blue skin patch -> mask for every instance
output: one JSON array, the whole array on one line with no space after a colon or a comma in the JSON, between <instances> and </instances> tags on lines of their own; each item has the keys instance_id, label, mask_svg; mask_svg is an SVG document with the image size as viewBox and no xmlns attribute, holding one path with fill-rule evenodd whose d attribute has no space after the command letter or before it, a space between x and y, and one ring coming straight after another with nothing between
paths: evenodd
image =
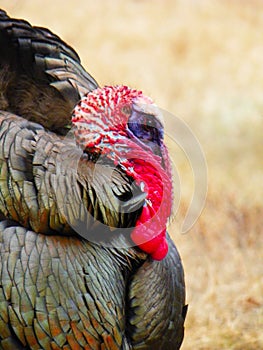
<instances>
[{"instance_id":1,"label":"blue skin patch","mask_svg":"<svg viewBox=\"0 0 263 350\"><path fill-rule=\"evenodd\" d=\"M138 143L145 148L149 148L157 155L161 156L161 149L163 145L164 132L162 124L158 120L155 115L146 113L140 110L133 108L131 115L128 122L128 128L127 130L131 138L136 138Z\"/></svg>"}]
</instances>

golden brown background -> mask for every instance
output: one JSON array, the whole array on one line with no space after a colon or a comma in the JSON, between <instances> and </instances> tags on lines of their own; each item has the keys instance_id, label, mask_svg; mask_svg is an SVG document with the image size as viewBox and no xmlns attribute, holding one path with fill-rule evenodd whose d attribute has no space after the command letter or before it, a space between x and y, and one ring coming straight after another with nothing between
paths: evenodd
<instances>
[{"instance_id":1,"label":"golden brown background","mask_svg":"<svg viewBox=\"0 0 263 350\"><path fill-rule=\"evenodd\" d=\"M263 348L263 257L263 116L263 2L259 0L246 1L208 0L125 1L121 0L105 1L80 0L76 1L48 0L44 1L36 0L0 0L0 6L8 11L11 16L25 18L33 24L48 27L76 49L82 59L83 64L100 84L126 84L142 90L154 99L159 106L186 121L201 143L206 155L209 173L209 188L205 210L196 225L185 235L180 234L176 223L181 221L191 194L191 173L186 161L180 160L179 169L182 180L183 202L174 223L170 229L183 259L185 269L189 310L186 323L186 334L182 350L208 349L247 350L258 350ZM176 149L171 149L171 153L177 153Z\"/></svg>"}]
</instances>

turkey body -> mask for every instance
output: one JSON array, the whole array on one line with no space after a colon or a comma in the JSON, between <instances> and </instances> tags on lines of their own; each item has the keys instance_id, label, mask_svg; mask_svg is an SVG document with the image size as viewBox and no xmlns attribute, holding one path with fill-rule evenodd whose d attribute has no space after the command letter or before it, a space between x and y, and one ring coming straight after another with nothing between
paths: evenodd
<instances>
[{"instance_id":1,"label":"turkey body","mask_svg":"<svg viewBox=\"0 0 263 350\"><path fill-rule=\"evenodd\" d=\"M130 236L145 206L145 193L123 166L118 166L105 155L97 162L97 153L83 152L73 137L63 137L68 133L72 111L82 97L98 88L97 82L84 70L75 51L46 29L32 26L25 21L10 18L4 11L0 11L0 209L1 216L0 229L0 349L112 349L179 350L183 338L186 309L183 267L175 246L167 232L168 253L164 259L157 261L144 251L132 244Z\"/></svg>"}]
</instances>

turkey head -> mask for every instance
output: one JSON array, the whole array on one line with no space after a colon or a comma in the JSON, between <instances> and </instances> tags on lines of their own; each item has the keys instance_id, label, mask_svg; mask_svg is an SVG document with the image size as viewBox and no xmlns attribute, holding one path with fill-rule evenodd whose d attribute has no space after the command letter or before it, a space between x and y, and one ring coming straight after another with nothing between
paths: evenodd
<instances>
[{"instance_id":1,"label":"turkey head","mask_svg":"<svg viewBox=\"0 0 263 350\"><path fill-rule=\"evenodd\" d=\"M74 109L72 120L75 131L76 140L82 147L86 153L95 155L95 158L103 157L110 160L132 178L140 188L147 195L141 213L131 234L131 238L136 245L149 254L156 260L161 260L166 256L168 249L166 238L166 223L171 213L172 199L171 167L167 149L164 144L163 136L164 136L162 117L160 111L149 97L144 96L142 92L125 86L107 86L103 88L98 88L84 96Z\"/></svg>"}]
</instances>

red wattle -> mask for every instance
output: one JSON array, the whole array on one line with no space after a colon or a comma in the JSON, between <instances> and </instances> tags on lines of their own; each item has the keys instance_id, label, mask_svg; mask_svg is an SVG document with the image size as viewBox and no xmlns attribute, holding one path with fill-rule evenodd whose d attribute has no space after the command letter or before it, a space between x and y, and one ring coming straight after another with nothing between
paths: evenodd
<instances>
[{"instance_id":1,"label":"red wattle","mask_svg":"<svg viewBox=\"0 0 263 350\"><path fill-rule=\"evenodd\" d=\"M171 211L172 201L172 189L170 180L162 167L159 165L158 169L153 164L141 159L133 159L132 163L138 180L143 181L145 185L144 191L147 193L147 198L141 214L137 221L135 228L131 234L131 238L138 247L147 253L150 254L153 259L158 260L162 260L166 255L168 251L168 246L166 240L166 224Z\"/></svg>"},{"instance_id":2,"label":"red wattle","mask_svg":"<svg viewBox=\"0 0 263 350\"><path fill-rule=\"evenodd\" d=\"M163 239L162 243L159 246L156 251L151 254L152 259L160 261L160 260L164 259L168 252L168 245L166 239Z\"/></svg>"},{"instance_id":3,"label":"red wattle","mask_svg":"<svg viewBox=\"0 0 263 350\"><path fill-rule=\"evenodd\" d=\"M163 231L158 235L153 238L150 238L149 233L147 230L143 229L143 225L140 225L135 228L131 234L131 238L136 245L142 250L147 253L151 255L151 257L155 260L162 260L166 255L168 251L168 246L166 240L166 232L165 230Z\"/></svg>"}]
</instances>

